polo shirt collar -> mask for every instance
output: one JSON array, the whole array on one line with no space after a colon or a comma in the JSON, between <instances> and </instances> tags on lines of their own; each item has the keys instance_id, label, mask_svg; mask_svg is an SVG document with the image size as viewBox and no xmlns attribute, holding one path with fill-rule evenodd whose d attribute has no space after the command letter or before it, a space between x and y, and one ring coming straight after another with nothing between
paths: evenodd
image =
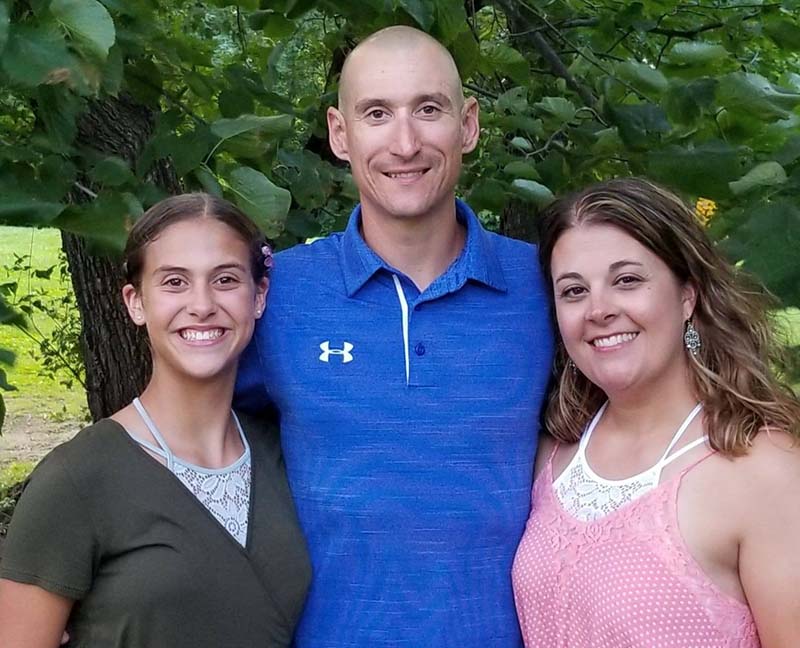
<instances>
[{"instance_id":1,"label":"polo shirt collar","mask_svg":"<svg viewBox=\"0 0 800 648\"><path fill-rule=\"evenodd\" d=\"M432 284L431 288L444 284L445 291L457 290L468 280L474 280L500 292L505 292L507 288L501 265L491 238L469 206L461 200L456 199L456 215L459 222L466 226L467 232L464 248L459 256L443 275ZM352 297L380 268L395 274L399 272L387 264L366 244L360 232L361 216L361 206L357 205L351 214L348 224L342 236L342 244L340 250L340 263L343 270L347 296Z\"/></svg>"}]
</instances>

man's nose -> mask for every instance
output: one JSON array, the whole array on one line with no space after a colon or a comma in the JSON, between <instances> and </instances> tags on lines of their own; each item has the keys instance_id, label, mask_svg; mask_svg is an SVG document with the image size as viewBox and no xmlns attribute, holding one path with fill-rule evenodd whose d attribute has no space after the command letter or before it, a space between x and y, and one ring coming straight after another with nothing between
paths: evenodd
<instances>
[{"instance_id":1,"label":"man's nose","mask_svg":"<svg viewBox=\"0 0 800 648\"><path fill-rule=\"evenodd\" d=\"M397 118L395 129L390 147L391 153L399 157L406 159L411 158L419 152L421 144L417 128L412 115L402 115Z\"/></svg>"}]
</instances>

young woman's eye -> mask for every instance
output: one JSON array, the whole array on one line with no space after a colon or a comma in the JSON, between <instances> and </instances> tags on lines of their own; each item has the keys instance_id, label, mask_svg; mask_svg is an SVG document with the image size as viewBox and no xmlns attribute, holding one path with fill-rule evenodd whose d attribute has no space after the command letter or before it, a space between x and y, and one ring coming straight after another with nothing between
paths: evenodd
<instances>
[{"instance_id":1,"label":"young woman's eye","mask_svg":"<svg viewBox=\"0 0 800 648\"><path fill-rule=\"evenodd\" d=\"M238 284L240 280L236 276L230 275L224 275L217 278L217 283L228 286Z\"/></svg>"},{"instance_id":2,"label":"young woman's eye","mask_svg":"<svg viewBox=\"0 0 800 648\"><path fill-rule=\"evenodd\" d=\"M572 298L572 299L580 297L585 291L585 288L582 286L568 286L559 293L562 298L568 299Z\"/></svg>"},{"instance_id":3,"label":"young woman's eye","mask_svg":"<svg viewBox=\"0 0 800 648\"><path fill-rule=\"evenodd\" d=\"M163 285L167 286L171 288L179 288L183 286L185 282L182 278L178 277L169 277L164 280Z\"/></svg>"}]
</instances>

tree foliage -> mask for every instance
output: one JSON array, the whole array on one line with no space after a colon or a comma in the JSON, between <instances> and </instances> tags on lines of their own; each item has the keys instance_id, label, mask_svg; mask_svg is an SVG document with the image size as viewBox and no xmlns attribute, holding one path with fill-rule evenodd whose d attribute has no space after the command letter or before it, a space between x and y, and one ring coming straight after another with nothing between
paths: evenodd
<instances>
[{"instance_id":1,"label":"tree foliage","mask_svg":"<svg viewBox=\"0 0 800 648\"><path fill-rule=\"evenodd\" d=\"M452 51L468 88L481 102L483 134L478 150L467 158L459 191L490 221L524 233L538 209L556 194L614 175L642 174L672 187L691 200L706 198L715 204L708 228L732 258L754 273L787 305L800 305L800 118L800 1L698 0L692 2L595 0L252 0L203 2L183 0L0 0L0 224L56 227L81 236L98 252L119 251L131 222L164 194L153 168L167 161L182 188L224 195L240 205L280 247L342 226L357 196L349 171L332 157L326 142L324 111L334 100L343 57L361 37L387 24L406 23L431 32ZM151 111L154 126L135 159L109 154L80 135L86 119L99 105L122 98ZM12 317L0 302L0 318Z\"/></svg>"}]
</instances>

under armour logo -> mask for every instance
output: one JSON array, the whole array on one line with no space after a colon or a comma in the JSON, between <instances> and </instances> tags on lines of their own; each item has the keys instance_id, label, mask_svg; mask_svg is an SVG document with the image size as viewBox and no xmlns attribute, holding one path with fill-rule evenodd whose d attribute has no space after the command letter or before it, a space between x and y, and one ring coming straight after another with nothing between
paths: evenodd
<instances>
[{"instance_id":1,"label":"under armour logo","mask_svg":"<svg viewBox=\"0 0 800 648\"><path fill-rule=\"evenodd\" d=\"M322 351L318 359L327 363L331 355L338 355L342 356L342 363L350 363L353 359L351 352L354 347L353 343L343 342L343 349L330 348L330 341L326 340L319 345L319 347Z\"/></svg>"}]
</instances>

